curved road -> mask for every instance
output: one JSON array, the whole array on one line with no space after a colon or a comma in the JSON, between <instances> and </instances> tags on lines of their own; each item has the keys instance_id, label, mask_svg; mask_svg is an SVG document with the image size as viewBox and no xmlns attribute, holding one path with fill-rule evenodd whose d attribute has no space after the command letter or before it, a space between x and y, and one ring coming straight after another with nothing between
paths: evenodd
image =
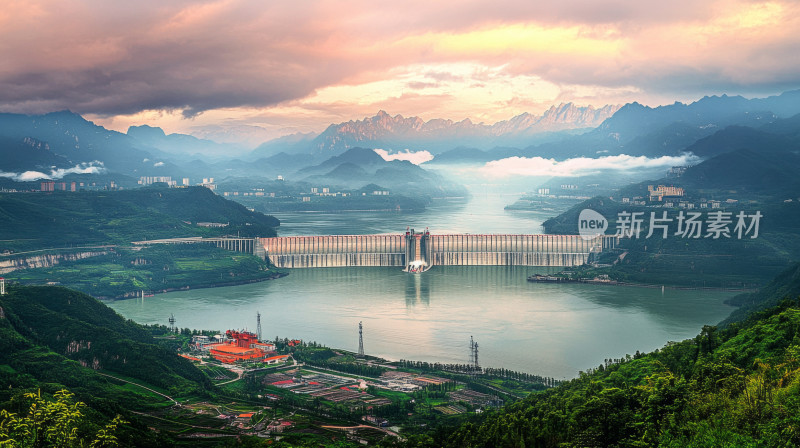
<instances>
[{"instance_id":1,"label":"curved road","mask_svg":"<svg viewBox=\"0 0 800 448\"><path fill-rule=\"evenodd\" d=\"M175 405L180 406L179 402L173 398L169 396L157 391L150 388L134 382L126 380L110 375L98 372L96 372L97 374L108 377L127 383L134 385L154 393L164 397L171 401L173 401Z\"/></svg>"}]
</instances>

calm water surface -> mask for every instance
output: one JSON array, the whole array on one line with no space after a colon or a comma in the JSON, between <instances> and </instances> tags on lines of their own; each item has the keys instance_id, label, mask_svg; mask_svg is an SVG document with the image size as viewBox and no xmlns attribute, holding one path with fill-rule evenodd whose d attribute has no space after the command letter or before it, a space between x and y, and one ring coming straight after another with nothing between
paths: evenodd
<instances>
[{"instance_id":1,"label":"calm water surface","mask_svg":"<svg viewBox=\"0 0 800 448\"><path fill-rule=\"evenodd\" d=\"M295 270L285 278L250 285L169 293L150 298L110 302L111 306L125 316L138 322L166 324L170 314L174 314L179 327L211 329L245 328L255 331L257 311L261 313L264 336L270 338L277 336L319 341L331 346L356 351L358 346L358 322L363 320L365 351L393 360L406 359L467 363L469 336L479 343L480 364L536 373L558 378L575 376L579 370L597 366L605 358L615 358L660 347L670 340L681 340L696 335L703 324L718 322L732 310L722 302L730 293L665 290L633 287L535 284L527 282L526 277L534 272L544 272L544 268L472 267L435 267L422 275L409 275L396 268L315 269Z\"/></svg>"},{"instance_id":2,"label":"calm water surface","mask_svg":"<svg viewBox=\"0 0 800 448\"><path fill-rule=\"evenodd\" d=\"M543 221L559 214L579 201L561 201L545 210L531 211L505 211L504 207L519 198L520 194L507 194L489 193L477 188L470 199L435 200L433 204L420 213L386 213L364 212L329 213L274 213L282 222L278 232L280 236L331 234L336 235L363 234L402 233L409 226L421 231L428 226L432 233L444 234L453 233L489 233L534 234L542 233L541 225Z\"/></svg>"},{"instance_id":3,"label":"calm water surface","mask_svg":"<svg viewBox=\"0 0 800 448\"><path fill-rule=\"evenodd\" d=\"M283 279L241 286L176 292L143 299L109 302L110 307L136 322L166 324L171 313L175 315L178 327L204 329L256 329L256 312L261 312L264 337L298 338L354 351L358 348L358 321L364 322L364 343L367 353L393 360L402 359L464 363L468 362L470 335L479 343L480 364L563 378L575 377L578 371L597 366L606 359L662 347L665 343L695 336L704 324L716 324L733 310L722 302L733 293L665 290L630 287L534 284L525 279L535 272L547 272L547 268L495 267L436 267L421 275L408 275L395 268L316 269L296 270ZM280 235L397 233L410 226L421 229L427 226L436 233L541 233L541 222L575 203L564 202L555 208L533 212L507 212L502 209L519 196L494 194L477 186L470 200L438 201L423 213L409 214L344 213L338 214L296 213L276 215L282 220Z\"/></svg>"}]
</instances>

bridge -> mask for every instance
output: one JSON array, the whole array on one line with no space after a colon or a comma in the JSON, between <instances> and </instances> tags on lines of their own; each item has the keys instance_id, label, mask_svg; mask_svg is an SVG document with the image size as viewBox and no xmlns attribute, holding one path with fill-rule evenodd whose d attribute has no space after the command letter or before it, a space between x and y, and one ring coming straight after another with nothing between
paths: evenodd
<instances>
[{"instance_id":1,"label":"bridge","mask_svg":"<svg viewBox=\"0 0 800 448\"><path fill-rule=\"evenodd\" d=\"M424 271L434 266L542 266L565 267L586 264L595 255L618 246L618 236L600 236L587 240L577 235L465 234L453 234L437 235L408 229L405 234L387 235L340 235L261 238L260 242L271 262L279 268L298 268L374 266L400 267L412 272Z\"/></svg>"}]
</instances>

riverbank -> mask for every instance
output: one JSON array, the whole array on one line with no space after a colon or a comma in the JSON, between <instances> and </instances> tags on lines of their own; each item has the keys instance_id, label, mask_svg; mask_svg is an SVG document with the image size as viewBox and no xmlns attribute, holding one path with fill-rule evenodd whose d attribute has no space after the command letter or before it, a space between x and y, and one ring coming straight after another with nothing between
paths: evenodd
<instances>
[{"instance_id":1,"label":"riverbank","mask_svg":"<svg viewBox=\"0 0 800 448\"><path fill-rule=\"evenodd\" d=\"M276 269L263 259L249 254L228 251L209 245L171 245L149 247L138 250L118 249L105 255L65 262L42 268L18 270L6 275L7 281L25 284L45 284L66 286L104 300L117 300L142 296L143 292L149 294L195 289L249 284L281 277L286 273Z\"/></svg>"},{"instance_id":2,"label":"riverbank","mask_svg":"<svg viewBox=\"0 0 800 448\"><path fill-rule=\"evenodd\" d=\"M236 286L258 283L265 281L273 280L287 276L290 273L281 271L275 271L272 275L262 278L228 282L222 283L216 283L205 285L191 285L175 288L168 288L159 290L149 291L142 290L140 291L131 291L119 296L111 297L97 296L97 300L107 301L128 300L128 299L153 297L158 294L162 294L179 291L183 291L223 287Z\"/></svg>"}]
</instances>

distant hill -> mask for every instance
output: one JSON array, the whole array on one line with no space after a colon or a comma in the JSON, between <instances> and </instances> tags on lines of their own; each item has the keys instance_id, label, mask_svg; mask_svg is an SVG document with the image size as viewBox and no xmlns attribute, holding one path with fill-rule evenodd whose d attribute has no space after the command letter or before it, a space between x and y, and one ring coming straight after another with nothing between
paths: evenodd
<instances>
[{"instance_id":1,"label":"distant hill","mask_svg":"<svg viewBox=\"0 0 800 448\"><path fill-rule=\"evenodd\" d=\"M315 133L297 133L273 139L263 143L254 149L251 154L251 158L258 158L269 157L281 153L287 153L294 154L311 152L309 146L314 139L319 135Z\"/></svg>"},{"instance_id":2,"label":"distant hill","mask_svg":"<svg viewBox=\"0 0 800 448\"><path fill-rule=\"evenodd\" d=\"M741 149L764 150L772 151L796 147L798 142L784 135L778 135L755 128L737 125L728 127L698 140L684 149L701 157L706 158Z\"/></svg>"},{"instance_id":3,"label":"distant hill","mask_svg":"<svg viewBox=\"0 0 800 448\"><path fill-rule=\"evenodd\" d=\"M141 146L157 148L161 151L174 157L181 157L194 156L207 157L212 159L227 158L247 153L247 149L235 144L224 144L209 140L199 138L189 135L175 133L167 135L161 128L143 125L129 127L127 135L133 138Z\"/></svg>"},{"instance_id":4,"label":"distant hill","mask_svg":"<svg viewBox=\"0 0 800 448\"><path fill-rule=\"evenodd\" d=\"M466 190L461 186L448 181L437 174L406 161L386 161L372 149L360 148L351 148L342 154L330 158L319 164L300 169L296 174L305 182L317 185L335 185L350 189L358 189L370 183L376 184L400 194L416 197L461 196L466 195Z\"/></svg>"},{"instance_id":5,"label":"distant hill","mask_svg":"<svg viewBox=\"0 0 800 448\"><path fill-rule=\"evenodd\" d=\"M214 236L228 234L247 236L275 236L274 227L279 225L278 219L256 212L251 212L241 205L218 196L205 187L175 188L149 187L133 190L101 192L0 193L0 225L3 229L3 241L0 245L0 251L9 250L13 251L98 244L125 244L138 240L193 236ZM220 228L197 227L197 222L216 222L230 224Z\"/></svg>"},{"instance_id":6,"label":"distant hill","mask_svg":"<svg viewBox=\"0 0 800 448\"><path fill-rule=\"evenodd\" d=\"M305 167L297 172L300 174L314 173L318 174L326 171L345 163L349 163L361 167L371 167L384 166L391 162L386 161L372 149L362 148L357 147L350 149L339 155L331 157L318 165Z\"/></svg>"},{"instance_id":7,"label":"distant hill","mask_svg":"<svg viewBox=\"0 0 800 448\"><path fill-rule=\"evenodd\" d=\"M800 178L796 175L800 167L800 155L793 152L770 149L751 149L747 148L721 154L686 170L683 176L672 183L690 188L707 190L730 190L737 191L740 195L749 193L766 194L780 197L784 195L788 197L800 195Z\"/></svg>"},{"instance_id":8,"label":"distant hill","mask_svg":"<svg viewBox=\"0 0 800 448\"><path fill-rule=\"evenodd\" d=\"M763 310L777 305L783 300L787 298L792 299L800 298L800 263L795 263L761 288L756 292L737 295L728 301L728 303L741 307L723 321L725 325L742 320L749 314Z\"/></svg>"},{"instance_id":9,"label":"distant hill","mask_svg":"<svg viewBox=\"0 0 800 448\"><path fill-rule=\"evenodd\" d=\"M684 187L688 194L695 195L702 190L706 196L711 195L716 191L723 192L727 195L733 190L739 195L767 195L781 200L796 196L800 190L800 180L796 174L800 168L800 119L796 116L785 119L780 119L756 128L744 126L729 126L697 141L685 149L707 160L688 168L681 177L659 179L625 187L620 191L620 195L630 197L644 194L647 184L666 184Z\"/></svg>"}]
</instances>

